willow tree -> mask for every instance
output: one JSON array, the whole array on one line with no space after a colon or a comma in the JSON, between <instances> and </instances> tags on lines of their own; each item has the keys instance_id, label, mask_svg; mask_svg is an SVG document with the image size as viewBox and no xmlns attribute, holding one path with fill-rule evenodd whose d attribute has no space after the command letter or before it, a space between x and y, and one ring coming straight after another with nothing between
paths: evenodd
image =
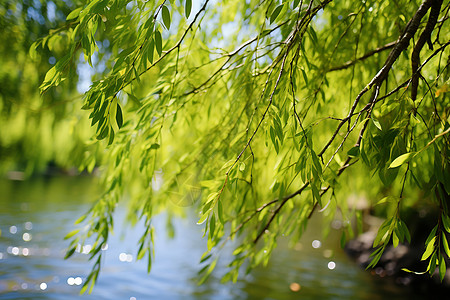
<instances>
[{"instance_id":1,"label":"willow tree","mask_svg":"<svg viewBox=\"0 0 450 300\"><path fill-rule=\"evenodd\" d=\"M222 247L230 240L236 239L237 246L225 280L236 280L240 266L252 267L267 262L279 236L286 235L294 242L299 239L312 215L321 213L328 222L339 217L344 223L343 240L353 235L351 220L361 220L361 211L347 201L349 193L363 194L386 220L379 229L370 266L376 265L386 246L411 241L408 225L402 216L406 207L435 206L439 213L424 249L423 259L429 262L427 270L431 275L437 266L442 279L446 270L445 259L450 253L446 235L450 230L448 203L450 191L450 170L449 39L448 22L450 6L449 1L330 1L228 1L224 2L95 0L72 10L65 24L33 44L30 51L32 55L47 47L49 41L65 43L67 51L47 73L40 89L43 94L65 80L72 64L83 52L85 60L99 75L85 94L83 108L90 113L91 124L96 130L96 138L105 148L105 160L99 161L87 156L84 166L102 166L104 193L88 213L79 220L89 225L87 231L69 233L72 243L68 256L88 238L96 240L90 253L96 262L84 288L96 280L101 266L102 249L113 227L113 213L119 201L127 194L130 221L144 220L146 229L136 247L138 260L148 255L149 269L152 261L153 238L152 217L163 210L172 211L178 207L191 206L196 208L208 242L201 262L206 262L205 276L213 270Z\"/></svg>"}]
</instances>

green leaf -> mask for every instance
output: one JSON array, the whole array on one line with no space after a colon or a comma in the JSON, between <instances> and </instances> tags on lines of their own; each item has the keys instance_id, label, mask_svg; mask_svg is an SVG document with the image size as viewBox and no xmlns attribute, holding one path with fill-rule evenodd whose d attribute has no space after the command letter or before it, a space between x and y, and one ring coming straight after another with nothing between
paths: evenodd
<instances>
[{"instance_id":1,"label":"green leaf","mask_svg":"<svg viewBox=\"0 0 450 300\"><path fill-rule=\"evenodd\" d=\"M425 245L426 245L430 242L432 238L435 238L437 230L437 224L432 230L426 240Z\"/></svg>"},{"instance_id":2,"label":"green leaf","mask_svg":"<svg viewBox=\"0 0 450 300\"><path fill-rule=\"evenodd\" d=\"M393 245L395 249L398 245L399 243L399 238L395 232L394 232L392 236L393 241Z\"/></svg>"},{"instance_id":3,"label":"green leaf","mask_svg":"<svg viewBox=\"0 0 450 300\"><path fill-rule=\"evenodd\" d=\"M68 259L69 258L74 254L76 250L76 246L73 247L67 251L64 257L64 259Z\"/></svg>"},{"instance_id":4,"label":"green leaf","mask_svg":"<svg viewBox=\"0 0 450 300\"><path fill-rule=\"evenodd\" d=\"M432 276L436 268L437 260L436 255L437 257L437 252L433 252L433 253L429 261L429 263L427 269L430 275L431 276Z\"/></svg>"},{"instance_id":5,"label":"green leaf","mask_svg":"<svg viewBox=\"0 0 450 300\"><path fill-rule=\"evenodd\" d=\"M140 83L140 75L136 68L134 66L133 68L133 72L134 70L135 77L138 83Z\"/></svg>"},{"instance_id":6,"label":"green leaf","mask_svg":"<svg viewBox=\"0 0 450 300\"><path fill-rule=\"evenodd\" d=\"M108 143L108 145L111 145L113 143L115 135L114 131L111 127Z\"/></svg>"},{"instance_id":7,"label":"green leaf","mask_svg":"<svg viewBox=\"0 0 450 300\"><path fill-rule=\"evenodd\" d=\"M403 231L406 238L409 243L411 243L411 238L410 233L407 227L406 223L402 222L404 221L399 221L400 226L402 227L402 231Z\"/></svg>"},{"instance_id":8,"label":"green leaf","mask_svg":"<svg viewBox=\"0 0 450 300\"><path fill-rule=\"evenodd\" d=\"M342 249L344 249L346 244L347 239L346 238L346 234L344 230L341 235L340 244Z\"/></svg>"},{"instance_id":9,"label":"green leaf","mask_svg":"<svg viewBox=\"0 0 450 300\"><path fill-rule=\"evenodd\" d=\"M214 235L215 229L215 215L216 214L212 213L209 224L209 235L212 240Z\"/></svg>"},{"instance_id":10,"label":"green leaf","mask_svg":"<svg viewBox=\"0 0 450 300\"><path fill-rule=\"evenodd\" d=\"M317 43L317 35L313 27L311 26L310 25L309 30L308 32L314 45L318 44Z\"/></svg>"},{"instance_id":11,"label":"green leaf","mask_svg":"<svg viewBox=\"0 0 450 300\"><path fill-rule=\"evenodd\" d=\"M200 225L204 223L207 219L209 215L209 211L207 211L207 212L203 214L197 223L197 225Z\"/></svg>"},{"instance_id":12,"label":"green leaf","mask_svg":"<svg viewBox=\"0 0 450 300\"><path fill-rule=\"evenodd\" d=\"M284 5L285 4L280 4L282 5L277 6L272 13L270 18L270 22L271 24L276 20L280 13Z\"/></svg>"},{"instance_id":13,"label":"green leaf","mask_svg":"<svg viewBox=\"0 0 450 300\"><path fill-rule=\"evenodd\" d=\"M186 18L189 18L191 12L192 6L192 0L186 0L185 7L185 12Z\"/></svg>"},{"instance_id":14,"label":"green leaf","mask_svg":"<svg viewBox=\"0 0 450 300\"><path fill-rule=\"evenodd\" d=\"M74 224L76 225L79 224L85 220L87 216L85 215L83 215L77 219Z\"/></svg>"},{"instance_id":15,"label":"green leaf","mask_svg":"<svg viewBox=\"0 0 450 300\"><path fill-rule=\"evenodd\" d=\"M374 206L386 203L394 203L398 202L399 198L395 196L390 196L392 195L385 197L378 201Z\"/></svg>"},{"instance_id":16,"label":"green leaf","mask_svg":"<svg viewBox=\"0 0 450 300\"><path fill-rule=\"evenodd\" d=\"M69 239L75 235L80 231L80 229L76 229L72 231L67 234L64 238L65 240Z\"/></svg>"},{"instance_id":17,"label":"green leaf","mask_svg":"<svg viewBox=\"0 0 450 300\"><path fill-rule=\"evenodd\" d=\"M138 252L138 254L136 260L141 260L145 255L147 251L147 248L142 245L144 244L141 244L141 246Z\"/></svg>"},{"instance_id":18,"label":"green leaf","mask_svg":"<svg viewBox=\"0 0 450 300\"><path fill-rule=\"evenodd\" d=\"M439 269L440 281L442 282L445 276L446 272L446 265L445 260L443 255L441 255L439 261Z\"/></svg>"},{"instance_id":19,"label":"green leaf","mask_svg":"<svg viewBox=\"0 0 450 300\"><path fill-rule=\"evenodd\" d=\"M318 187L313 183L311 183L311 187L313 198L318 202L321 207L322 207L321 203L321 199Z\"/></svg>"},{"instance_id":20,"label":"green leaf","mask_svg":"<svg viewBox=\"0 0 450 300\"><path fill-rule=\"evenodd\" d=\"M219 220L223 226L225 223L225 221L223 217L223 209L222 204L220 198L218 201L218 216Z\"/></svg>"},{"instance_id":21,"label":"green leaf","mask_svg":"<svg viewBox=\"0 0 450 300\"><path fill-rule=\"evenodd\" d=\"M119 128L120 129L123 125L123 118L121 106L120 106L118 102L117 104L116 119L117 124Z\"/></svg>"},{"instance_id":22,"label":"green leaf","mask_svg":"<svg viewBox=\"0 0 450 300\"><path fill-rule=\"evenodd\" d=\"M436 237L435 235L427 245L426 249L421 258L422 261L428 259L433 252L435 248L434 244L436 239Z\"/></svg>"},{"instance_id":23,"label":"green leaf","mask_svg":"<svg viewBox=\"0 0 450 300\"><path fill-rule=\"evenodd\" d=\"M39 44L38 42L35 42L30 46L29 51L29 56L30 56L32 60L36 60L37 58L37 48Z\"/></svg>"},{"instance_id":24,"label":"green leaf","mask_svg":"<svg viewBox=\"0 0 450 300\"><path fill-rule=\"evenodd\" d=\"M203 277L200 279L199 284L203 284L208 278L211 273L214 269L217 263L217 259L218 261L217 257L211 264L212 265L206 266L207 268L207 270ZM205 269L200 270L204 272L206 269Z\"/></svg>"},{"instance_id":25,"label":"green leaf","mask_svg":"<svg viewBox=\"0 0 450 300\"><path fill-rule=\"evenodd\" d=\"M360 150L358 146L354 146L356 147L352 147L347 153L348 156L351 157L358 157L360 152Z\"/></svg>"},{"instance_id":26,"label":"green leaf","mask_svg":"<svg viewBox=\"0 0 450 300\"><path fill-rule=\"evenodd\" d=\"M306 85L308 85L308 78L306 73L303 67L300 68L301 71Z\"/></svg>"},{"instance_id":27,"label":"green leaf","mask_svg":"<svg viewBox=\"0 0 450 300\"><path fill-rule=\"evenodd\" d=\"M210 258L212 257L212 253L211 253L208 251L206 251L202 256L200 260L200 263L202 263L206 261Z\"/></svg>"},{"instance_id":28,"label":"green leaf","mask_svg":"<svg viewBox=\"0 0 450 300\"><path fill-rule=\"evenodd\" d=\"M155 44L157 52L159 55L160 57L162 53L162 38L161 34L159 30L158 29L155 33Z\"/></svg>"},{"instance_id":29,"label":"green leaf","mask_svg":"<svg viewBox=\"0 0 450 300\"><path fill-rule=\"evenodd\" d=\"M398 157L390 164L388 168L395 168L400 166L405 163L410 161L414 156L417 153L415 152L411 152L402 155Z\"/></svg>"},{"instance_id":30,"label":"green leaf","mask_svg":"<svg viewBox=\"0 0 450 300\"><path fill-rule=\"evenodd\" d=\"M418 272L410 270L406 268L402 268L401 270L409 273L413 273L418 275L422 275L426 273L426 271L422 272Z\"/></svg>"},{"instance_id":31,"label":"green leaf","mask_svg":"<svg viewBox=\"0 0 450 300\"><path fill-rule=\"evenodd\" d=\"M373 247L375 247L384 242L384 240L392 222L392 219L389 219L385 220L378 230L378 231L377 235L373 243Z\"/></svg>"},{"instance_id":32,"label":"green leaf","mask_svg":"<svg viewBox=\"0 0 450 300\"><path fill-rule=\"evenodd\" d=\"M155 45L153 37L150 41L147 54L148 61L152 64L153 63L154 51Z\"/></svg>"},{"instance_id":33,"label":"green leaf","mask_svg":"<svg viewBox=\"0 0 450 300\"><path fill-rule=\"evenodd\" d=\"M384 251L385 247L384 246L375 250L375 251L369 256L373 258L369 264L366 269L373 267L375 267L379 261Z\"/></svg>"},{"instance_id":34,"label":"green leaf","mask_svg":"<svg viewBox=\"0 0 450 300\"><path fill-rule=\"evenodd\" d=\"M372 121L375 126L381 131L382 131L382 128L380 123L378 123L380 122L372 118Z\"/></svg>"},{"instance_id":35,"label":"green leaf","mask_svg":"<svg viewBox=\"0 0 450 300\"><path fill-rule=\"evenodd\" d=\"M44 80L44 82L48 82L52 81L56 74L56 66L53 66L46 74Z\"/></svg>"},{"instance_id":36,"label":"green leaf","mask_svg":"<svg viewBox=\"0 0 450 300\"><path fill-rule=\"evenodd\" d=\"M105 137L106 139L106 135L107 137L110 129L110 126L106 125L101 128L103 129L100 129L100 133L97 135L97 139L100 140L104 139Z\"/></svg>"},{"instance_id":37,"label":"green leaf","mask_svg":"<svg viewBox=\"0 0 450 300\"><path fill-rule=\"evenodd\" d=\"M450 257L450 251L447 239L446 238L445 233L442 233L442 244L445 252L448 257Z\"/></svg>"},{"instance_id":38,"label":"green leaf","mask_svg":"<svg viewBox=\"0 0 450 300\"><path fill-rule=\"evenodd\" d=\"M441 213L441 219L445 229L449 234L450 232L450 219L447 215L443 213L442 215Z\"/></svg>"},{"instance_id":39,"label":"green leaf","mask_svg":"<svg viewBox=\"0 0 450 300\"><path fill-rule=\"evenodd\" d=\"M157 143L153 143L150 147L149 149L155 149L155 150L160 148L160 145Z\"/></svg>"},{"instance_id":40,"label":"green leaf","mask_svg":"<svg viewBox=\"0 0 450 300\"><path fill-rule=\"evenodd\" d=\"M170 22L171 22L169 9L164 5L162 8L162 17L164 24L168 30L169 28L170 30Z\"/></svg>"},{"instance_id":41,"label":"green leaf","mask_svg":"<svg viewBox=\"0 0 450 300\"><path fill-rule=\"evenodd\" d=\"M82 7L78 7L80 8L77 8L70 13L69 14L66 19L66 20L70 20L74 19L78 17L80 13L83 8Z\"/></svg>"}]
</instances>

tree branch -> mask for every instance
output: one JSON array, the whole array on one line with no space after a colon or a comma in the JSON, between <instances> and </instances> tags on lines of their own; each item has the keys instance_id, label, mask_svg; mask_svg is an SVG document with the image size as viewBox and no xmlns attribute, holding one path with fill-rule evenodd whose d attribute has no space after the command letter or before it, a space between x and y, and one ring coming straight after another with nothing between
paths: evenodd
<instances>
[{"instance_id":1,"label":"tree branch","mask_svg":"<svg viewBox=\"0 0 450 300\"><path fill-rule=\"evenodd\" d=\"M356 64L357 62L362 61L376 54L385 50L393 48L397 43L397 41L394 41L368 52L362 56L354 60L348 61L341 65L330 68L327 72L331 72L345 69Z\"/></svg>"},{"instance_id":2,"label":"tree branch","mask_svg":"<svg viewBox=\"0 0 450 300\"><path fill-rule=\"evenodd\" d=\"M334 140L345 123L350 122L351 117L363 95L375 85L376 87L369 102L370 107L368 113L370 116L371 110L377 101L378 91L382 83L386 78L392 66L401 54L401 52L408 48L410 39L414 36L417 31L421 21L424 16L433 3L433 0L425 0L420 6L413 17L408 23L404 31L395 44L394 48L390 53L384 65L376 75L372 79L367 86L363 88L356 98L349 112L348 116L341 121L330 139L317 156L322 156ZM257 236L253 242L256 243L270 226L276 216L288 200L302 193L309 184L309 180L303 184L301 188L292 194L283 198L282 202L273 213L271 217ZM362 134L367 127L367 123L366 123L360 133L356 145L359 145L362 137ZM317 205L315 202L312 212ZM354 126L348 130L350 131L355 127ZM346 169L344 168L341 173Z\"/></svg>"},{"instance_id":3,"label":"tree branch","mask_svg":"<svg viewBox=\"0 0 450 300\"><path fill-rule=\"evenodd\" d=\"M427 41L431 50L433 49L431 41L431 34L437 22L440 10L442 4L442 0L434 0L431 8L430 15L428 21L424 30L420 36L413 50L411 59L412 71L411 94L411 98L414 102L417 98L418 80L419 82L420 72L418 72L418 67L420 63L420 52Z\"/></svg>"},{"instance_id":4,"label":"tree branch","mask_svg":"<svg viewBox=\"0 0 450 300\"><path fill-rule=\"evenodd\" d=\"M319 153L318 156L321 157L335 139L343 125L347 122L349 122L362 96L371 88L375 85L380 86L382 82L386 79L389 72L393 64L397 60L403 50L404 51L409 45L409 41L415 34L418 29L421 20L431 5L433 0L425 0L418 9L413 17L408 23L403 33L398 39L394 48L390 53L384 65L368 84L357 96L346 118L343 119L338 125L331 138Z\"/></svg>"}]
</instances>

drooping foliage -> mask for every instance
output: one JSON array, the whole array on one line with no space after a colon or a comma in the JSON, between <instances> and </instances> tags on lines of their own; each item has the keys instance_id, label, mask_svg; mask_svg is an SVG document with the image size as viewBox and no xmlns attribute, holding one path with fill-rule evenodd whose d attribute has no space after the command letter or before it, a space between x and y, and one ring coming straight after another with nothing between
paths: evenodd
<instances>
[{"instance_id":1,"label":"drooping foliage","mask_svg":"<svg viewBox=\"0 0 450 300\"><path fill-rule=\"evenodd\" d=\"M243 263L249 268L267 262L279 236L289 236L292 242L299 240L312 214L322 214L326 220L340 219L344 222L343 240L353 236L352 219L360 220L363 209L373 209L385 219L374 242L375 251L370 266L375 266L387 245L408 242L412 239L403 215L405 208L435 207L437 211L436 225L426 242L422 259L429 262L427 270L431 275L437 266L442 279L446 271L445 259L450 253L446 237L450 229L448 203L450 191L450 162L449 39L448 23L450 3L442 0L406 1L330 1L226 1L222 2L95 0L81 4L67 15L66 22L32 45L30 52L34 55L49 46L49 41L63 45L65 52L47 73L40 88L44 96L69 77L80 54L99 74L83 97L83 108L89 112L91 124L96 130L96 137L105 149L105 160L99 161L87 156L88 163L102 166L105 192L88 214L79 220L89 225L86 232L71 232L72 246L67 256L74 253L78 244L93 238L95 242L91 254L96 262L85 288L98 277L103 248L113 227L113 211L125 194L129 195L130 221L144 220L147 229L137 245L137 259L147 256L151 267L153 243L152 217L162 210L172 211L184 206L194 206L199 212L199 224L203 224L208 247L202 260L208 264L203 273L206 277L214 268L223 245L233 238L239 243L225 280L235 280ZM350 194L365 198L367 203L361 208L348 201Z\"/></svg>"}]
</instances>

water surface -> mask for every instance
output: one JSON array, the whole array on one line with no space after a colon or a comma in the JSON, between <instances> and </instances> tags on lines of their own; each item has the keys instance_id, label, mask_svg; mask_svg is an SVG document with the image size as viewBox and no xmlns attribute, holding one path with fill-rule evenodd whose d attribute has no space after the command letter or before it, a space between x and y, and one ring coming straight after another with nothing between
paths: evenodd
<instances>
[{"instance_id":1,"label":"water surface","mask_svg":"<svg viewBox=\"0 0 450 300\"><path fill-rule=\"evenodd\" d=\"M223 258L210 280L199 286L197 273L201 268L198 261L206 248L206 241L202 239L202 227L196 224L196 215L174 219L175 235L173 239L168 238L165 227L166 219L164 214L155 218L154 223L156 230L156 254L151 273L147 273L146 261L135 261L137 241L142 230L141 226L124 230L121 221L125 213L119 206L115 234L109 242L98 283L91 294L79 295L81 284L87 276L92 265L86 254L78 253L68 260L63 259L68 242L62 239L72 229L74 221L88 210L98 191L96 179L92 177L53 177L33 179L24 182L0 180L0 299L124 299L128 300L147 299L332 299L420 299L420 297L386 279L378 278L363 270L348 258L339 246L339 232L333 229L328 240L321 241L320 220L314 220L305 234L301 242L292 249L287 247L287 241L282 238L268 266L254 270L250 275L240 277L237 283L220 284L220 278L225 272L225 262L231 260L229 251L225 250Z\"/></svg>"}]
</instances>

